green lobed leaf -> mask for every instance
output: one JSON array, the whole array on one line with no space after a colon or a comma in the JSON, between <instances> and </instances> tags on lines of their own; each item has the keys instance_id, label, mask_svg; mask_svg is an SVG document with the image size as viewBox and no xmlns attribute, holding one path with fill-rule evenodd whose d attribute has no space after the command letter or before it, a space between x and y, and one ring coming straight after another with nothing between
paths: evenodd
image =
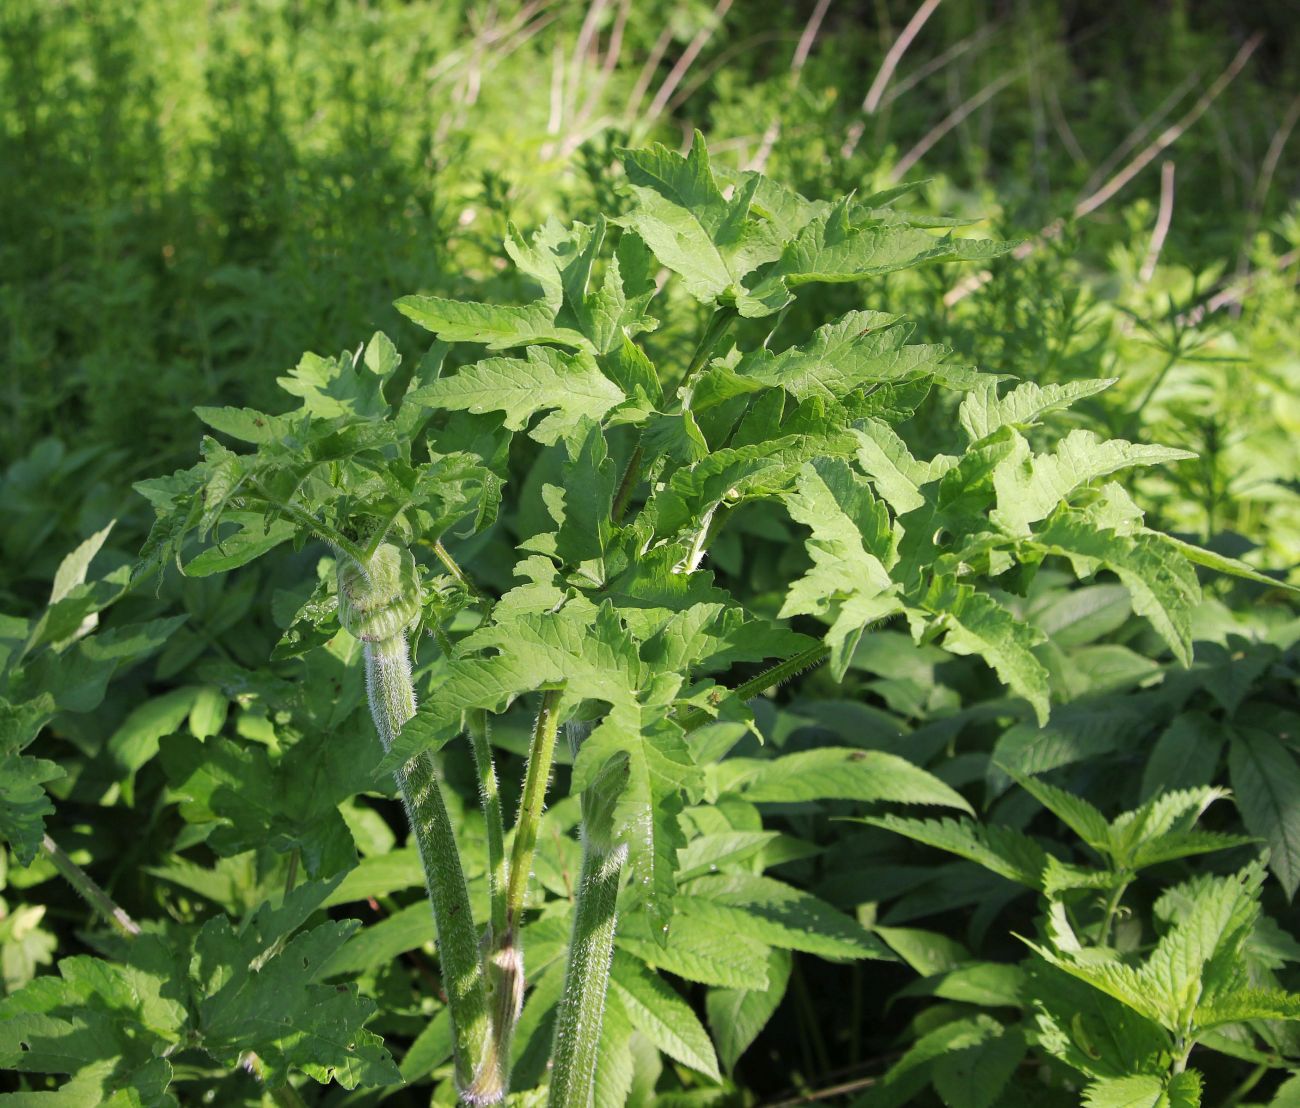
<instances>
[{"instance_id":1,"label":"green lobed leaf","mask_svg":"<svg viewBox=\"0 0 1300 1108\"><path fill-rule=\"evenodd\" d=\"M817 800L887 801L908 804L934 804L972 812L970 806L960 794L931 774L896 755L848 748L824 747L753 763L753 770L742 779L741 794L752 802L790 803Z\"/></svg>"}]
</instances>

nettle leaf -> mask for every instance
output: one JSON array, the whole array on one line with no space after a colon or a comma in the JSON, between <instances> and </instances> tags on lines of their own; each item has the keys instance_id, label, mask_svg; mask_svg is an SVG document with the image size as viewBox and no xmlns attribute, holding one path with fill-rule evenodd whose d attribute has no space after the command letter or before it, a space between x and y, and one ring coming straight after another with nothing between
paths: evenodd
<instances>
[{"instance_id":1,"label":"nettle leaf","mask_svg":"<svg viewBox=\"0 0 1300 1108\"><path fill-rule=\"evenodd\" d=\"M495 358L478 361L409 394L406 402L440 409L478 413L497 411L505 413L505 426L514 431L524 430L531 418L539 412L549 413L529 431L531 437L548 446L578 429L585 418L597 421L626 398L621 389L601 373L594 359L584 352L573 356L547 347L529 346L523 358Z\"/></svg>"},{"instance_id":2,"label":"nettle leaf","mask_svg":"<svg viewBox=\"0 0 1300 1108\"><path fill-rule=\"evenodd\" d=\"M1028 966L1028 993L1033 999L1035 1037L1040 1048L1087 1076L1099 1078L1121 1077L1132 1074L1164 1075L1172 1060L1168 1037L1160 1027L1102 991L1043 962L1035 961Z\"/></svg>"},{"instance_id":3,"label":"nettle leaf","mask_svg":"<svg viewBox=\"0 0 1300 1108\"><path fill-rule=\"evenodd\" d=\"M923 820L887 815L879 817L862 817L861 821L899 834L974 862L1007 879L1033 889L1042 889L1044 885L1044 872L1049 860L1047 853L1034 839L1015 829L993 825L981 825L970 821L938 820Z\"/></svg>"},{"instance_id":4,"label":"nettle leaf","mask_svg":"<svg viewBox=\"0 0 1300 1108\"><path fill-rule=\"evenodd\" d=\"M644 1034L664 1053L685 1065L717 1081L721 1081L716 1054L706 1031L687 1002L669 985L640 961L621 951L616 951L611 970L610 985L633 1026Z\"/></svg>"},{"instance_id":5,"label":"nettle leaf","mask_svg":"<svg viewBox=\"0 0 1300 1108\"><path fill-rule=\"evenodd\" d=\"M1166 1078L1153 1075L1138 1075L1102 1080L1093 1083L1084 1091L1084 1108L1201 1108L1201 1079L1197 1071L1189 1070Z\"/></svg>"},{"instance_id":6,"label":"nettle leaf","mask_svg":"<svg viewBox=\"0 0 1300 1108\"><path fill-rule=\"evenodd\" d=\"M1025 790L1056 816L1086 844L1102 855L1109 856L1114 851L1110 824L1098 809L1084 799L1031 776L1018 773L1012 769L1002 766L1003 770Z\"/></svg>"},{"instance_id":7,"label":"nettle leaf","mask_svg":"<svg viewBox=\"0 0 1300 1108\"><path fill-rule=\"evenodd\" d=\"M753 767L739 776L740 794L752 802L793 803L804 801L837 799L938 805L973 812L966 800L948 785L919 767L897 756L878 751L825 747L762 761L734 759L727 764L740 770Z\"/></svg>"},{"instance_id":8,"label":"nettle leaf","mask_svg":"<svg viewBox=\"0 0 1300 1108\"><path fill-rule=\"evenodd\" d=\"M1300 771L1293 753L1273 736L1257 728L1232 728L1228 762L1233 787L1246 829L1261 839L1269 848L1268 864L1289 898L1293 898L1300 883Z\"/></svg>"},{"instance_id":9,"label":"nettle leaf","mask_svg":"<svg viewBox=\"0 0 1300 1108\"><path fill-rule=\"evenodd\" d=\"M828 958L869 958L892 959L893 955L883 943L854 920L813 895L798 890L773 878L750 874L715 874L688 881L681 889L675 907L680 914L717 928L719 933L747 935L773 947L804 951Z\"/></svg>"},{"instance_id":10,"label":"nettle leaf","mask_svg":"<svg viewBox=\"0 0 1300 1108\"><path fill-rule=\"evenodd\" d=\"M786 950L774 949L768 953L767 975L769 983L765 989L711 988L705 1000L708 1019L724 1067L730 1075L741 1056L764 1028L784 998L792 966L792 957Z\"/></svg>"},{"instance_id":11,"label":"nettle leaf","mask_svg":"<svg viewBox=\"0 0 1300 1108\"><path fill-rule=\"evenodd\" d=\"M1051 964L1103 992L1172 1033L1184 1034L1187 1028L1199 1028L1201 1017L1214 1018L1213 1006L1219 998L1231 996L1247 982L1243 952L1259 912L1257 896L1264 872L1254 865L1235 875L1201 881L1190 907L1164 933L1145 962L1137 966L1089 952L1027 944Z\"/></svg>"},{"instance_id":12,"label":"nettle leaf","mask_svg":"<svg viewBox=\"0 0 1300 1108\"><path fill-rule=\"evenodd\" d=\"M706 921L683 915L675 916L667 932L666 941L646 914L633 913L621 917L615 941L617 947L634 955L652 967L664 970L687 980L713 986L763 992L768 988L768 946L749 935L726 934L717 930Z\"/></svg>"}]
</instances>

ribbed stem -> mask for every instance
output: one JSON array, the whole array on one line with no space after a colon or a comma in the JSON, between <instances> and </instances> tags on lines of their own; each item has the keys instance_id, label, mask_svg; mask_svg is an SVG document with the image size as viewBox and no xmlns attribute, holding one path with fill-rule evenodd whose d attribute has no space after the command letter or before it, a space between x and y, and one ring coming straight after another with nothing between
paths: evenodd
<instances>
[{"instance_id":1,"label":"ribbed stem","mask_svg":"<svg viewBox=\"0 0 1300 1108\"><path fill-rule=\"evenodd\" d=\"M422 860L438 938L439 955L453 1026L457 1085L463 1099L474 1105L495 1104L505 1093L500 1060L496 1052L483 965L465 877L432 755L426 752L411 758L395 775ZM377 731L386 750L417 709L404 632L364 645L369 702Z\"/></svg>"},{"instance_id":2,"label":"ribbed stem","mask_svg":"<svg viewBox=\"0 0 1300 1108\"><path fill-rule=\"evenodd\" d=\"M517 932L531 870L545 795L550 776L558 726L557 712L561 690L547 690L543 695L534 730L513 843L507 885L505 934L511 935Z\"/></svg>"},{"instance_id":3,"label":"ribbed stem","mask_svg":"<svg viewBox=\"0 0 1300 1108\"><path fill-rule=\"evenodd\" d=\"M592 1098L617 918L617 900L629 848L621 843L607 850L596 845L589 838L584 841L582 870L576 893L574 920L563 993L558 1008L552 1055L552 1071L548 1102L549 1108L590 1108Z\"/></svg>"},{"instance_id":4,"label":"ribbed stem","mask_svg":"<svg viewBox=\"0 0 1300 1108\"><path fill-rule=\"evenodd\" d=\"M490 899L490 917L493 933L497 935L504 933L506 924L506 869L503 819L497 778L490 746L490 725L488 713L480 708L469 712L468 729L475 762L481 801L485 819Z\"/></svg>"}]
</instances>

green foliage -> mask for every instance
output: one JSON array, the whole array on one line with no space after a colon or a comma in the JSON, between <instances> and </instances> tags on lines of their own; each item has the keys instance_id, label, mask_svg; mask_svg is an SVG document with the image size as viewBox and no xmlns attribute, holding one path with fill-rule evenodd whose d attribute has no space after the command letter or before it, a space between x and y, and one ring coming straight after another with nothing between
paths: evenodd
<instances>
[{"instance_id":1,"label":"green foliage","mask_svg":"<svg viewBox=\"0 0 1300 1108\"><path fill-rule=\"evenodd\" d=\"M1280 1104L1294 1096L1297 842L1295 543L1294 216L1287 87L1253 77L1295 37L1274 18L1265 49L1177 141L1177 204L1156 266L1154 172L1137 176L1098 218L1058 226L1133 124L1157 133L1266 13L1127 11L1082 37L1033 5L991 24L964 4L940 5L910 44L877 112L859 114L863 78L914 11L884 3L878 28L795 5L771 10L751 42L745 7L661 5L451 6L431 24L425 4L242 5L196 15L150 0L109 11L18 1L0 16L0 172L7 184L0 309L11 376L0 494L0 818L0 1039L20 1097L75 1103L422 1101L467 1093L464 999L480 988L490 1071L507 1074L519 1104L783 1101L845 1085L866 1105ZM927 133L927 183L893 184L912 141ZM411 837L394 801L394 769L417 816Z\"/></svg>"}]
</instances>

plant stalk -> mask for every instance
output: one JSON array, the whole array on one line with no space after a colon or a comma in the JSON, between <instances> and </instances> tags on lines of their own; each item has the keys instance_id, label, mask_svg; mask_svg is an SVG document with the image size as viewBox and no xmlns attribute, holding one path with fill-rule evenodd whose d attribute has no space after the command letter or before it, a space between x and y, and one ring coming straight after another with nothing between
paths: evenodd
<instances>
[{"instance_id":1,"label":"plant stalk","mask_svg":"<svg viewBox=\"0 0 1300 1108\"><path fill-rule=\"evenodd\" d=\"M494 936L503 934L506 926L506 879L507 871L504 847L504 828L498 784L490 744L490 725L488 713L480 708L469 713L468 730L475 762L481 801L485 819L490 903L489 917Z\"/></svg>"},{"instance_id":2,"label":"plant stalk","mask_svg":"<svg viewBox=\"0 0 1300 1108\"><path fill-rule=\"evenodd\" d=\"M42 841L42 849L58 871L88 903L98 913L120 933L130 939L141 934L141 929L124 909L117 905L101 887L57 845L50 835L44 834Z\"/></svg>"},{"instance_id":3,"label":"plant stalk","mask_svg":"<svg viewBox=\"0 0 1300 1108\"><path fill-rule=\"evenodd\" d=\"M411 759L394 773L423 864L438 937L439 958L453 1024L456 1079L462 1098L475 1105L496 1103L505 1093L495 1049L483 967L466 880L431 752L422 752ZM416 710L405 635L401 634L378 643L365 644L366 671L371 710L382 743L387 749Z\"/></svg>"},{"instance_id":4,"label":"plant stalk","mask_svg":"<svg viewBox=\"0 0 1300 1108\"><path fill-rule=\"evenodd\" d=\"M745 682L730 692L728 699L737 699L744 702L775 686L824 661L830 656L830 648L821 642L766 670ZM689 733L715 721L715 716L702 709L694 709L681 718L681 722L684 732Z\"/></svg>"},{"instance_id":5,"label":"plant stalk","mask_svg":"<svg viewBox=\"0 0 1300 1108\"><path fill-rule=\"evenodd\" d=\"M582 796L582 867L575 895L574 918L563 991L557 1013L552 1054L552 1071L548 1101L549 1108L591 1108L617 917L617 901L629 848L625 843L614 844L609 827L597 812L605 798L595 795L600 788L599 781ZM568 738L575 757L588 728L571 724Z\"/></svg>"}]
</instances>

